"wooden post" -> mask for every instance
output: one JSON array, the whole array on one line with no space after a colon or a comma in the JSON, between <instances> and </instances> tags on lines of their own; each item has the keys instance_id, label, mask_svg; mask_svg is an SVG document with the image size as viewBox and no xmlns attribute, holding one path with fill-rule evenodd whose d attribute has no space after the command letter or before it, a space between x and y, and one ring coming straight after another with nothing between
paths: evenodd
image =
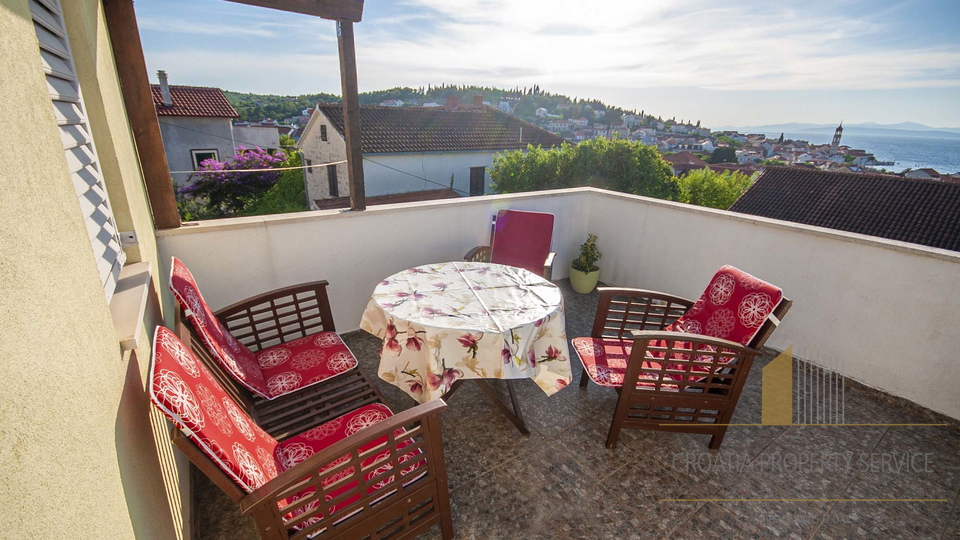
<instances>
[{"instance_id":1,"label":"wooden post","mask_svg":"<svg viewBox=\"0 0 960 540\"><path fill-rule=\"evenodd\" d=\"M176 228L181 225L172 183L153 100L132 0L103 0L104 10L126 110L134 136L156 228Z\"/></svg>"},{"instance_id":2,"label":"wooden post","mask_svg":"<svg viewBox=\"0 0 960 540\"><path fill-rule=\"evenodd\" d=\"M349 180L351 210L365 210L365 198L361 141L361 125L353 21L349 20L337 20L337 28L340 60L342 101L344 120L344 135L347 153L347 165Z\"/></svg>"}]
</instances>

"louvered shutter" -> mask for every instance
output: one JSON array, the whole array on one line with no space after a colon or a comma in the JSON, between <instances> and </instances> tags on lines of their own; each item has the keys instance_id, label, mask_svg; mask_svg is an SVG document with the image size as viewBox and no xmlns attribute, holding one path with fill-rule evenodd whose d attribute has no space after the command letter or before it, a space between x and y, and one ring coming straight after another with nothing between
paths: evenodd
<instances>
[{"instance_id":1,"label":"louvered shutter","mask_svg":"<svg viewBox=\"0 0 960 540\"><path fill-rule=\"evenodd\" d=\"M79 201L107 300L110 301L125 258L101 173L96 151L87 119L61 9L60 0L30 0L30 9L39 44L42 68L45 75L70 173Z\"/></svg>"}]
</instances>

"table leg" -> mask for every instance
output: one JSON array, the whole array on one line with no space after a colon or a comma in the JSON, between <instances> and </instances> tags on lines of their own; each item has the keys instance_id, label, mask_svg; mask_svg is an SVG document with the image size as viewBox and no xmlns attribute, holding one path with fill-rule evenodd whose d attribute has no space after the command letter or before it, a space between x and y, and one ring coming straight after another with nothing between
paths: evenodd
<instances>
[{"instance_id":1,"label":"table leg","mask_svg":"<svg viewBox=\"0 0 960 540\"><path fill-rule=\"evenodd\" d=\"M480 388L497 407L506 418L512 422L523 435L529 435L530 433L525 424L512 382L511 380L506 380L508 391L510 395L513 407L512 411L499 397L493 389L482 379L474 379Z\"/></svg>"}]
</instances>

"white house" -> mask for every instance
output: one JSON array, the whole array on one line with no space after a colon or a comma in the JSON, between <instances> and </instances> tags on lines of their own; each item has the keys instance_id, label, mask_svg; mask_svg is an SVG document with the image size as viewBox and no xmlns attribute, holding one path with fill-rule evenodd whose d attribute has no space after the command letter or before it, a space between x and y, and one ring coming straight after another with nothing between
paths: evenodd
<instances>
[{"instance_id":1,"label":"white house","mask_svg":"<svg viewBox=\"0 0 960 540\"><path fill-rule=\"evenodd\" d=\"M404 108L361 106L361 139L365 190L367 197L451 188L463 196L489 193L490 179L487 170L496 154L508 150L525 149L528 145L559 146L564 139L550 132L491 107L481 106L450 108ZM320 200L348 195L348 172L345 164L332 164L346 159L342 105L319 103L298 143L308 166L306 190L313 209Z\"/></svg>"},{"instance_id":2,"label":"white house","mask_svg":"<svg viewBox=\"0 0 960 540\"><path fill-rule=\"evenodd\" d=\"M939 172L931 168L922 168L916 169L910 171L905 174L905 177L912 178L926 179L933 180L940 180L941 176Z\"/></svg>"},{"instance_id":3,"label":"white house","mask_svg":"<svg viewBox=\"0 0 960 540\"><path fill-rule=\"evenodd\" d=\"M397 99L393 100L386 100L380 103L380 106L389 107L401 107L405 104L402 100Z\"/></svg>"},{"instance_id":4,"label":"white house","mask_svg":"<svg viewBox=\"0 0 960 540\"><path fill-rule=\"evenodd\" d=\"M234 139L236 146L248 148L260 147L271 153L280 148L279 137L279 126L275 123L250 123L245 122L234 124L233 129Z\"/></svg>"},{"instance_id":5,"label":"white house","mask_svg":"<svg viewBox=\"0 0 960 540\"><path fill-rule=\"evenodd\" d=\"M217 88L169 85L166 73L162 70L158 72L159 84L151 86L152 96L158 119L167 161L175 184L182 185L189 183L190 175L179 171L197 171L202 162L208 159L224 161L232 157L240 143L236 141L233 129L233 119L239 116L237 112L230 104L221 90Z\"/></svg>"},{"instance_id":6,"label":"white house","mask_svg":"<svg viewBox=\"0 0 960 540\"><path fill-rule=\"evenodd\" d=\"M561 120L553 120L555 121L548 122L546 126L548 130L557 132L570 131L573 127L571 121Z\"/></svg>"}]
</instances>

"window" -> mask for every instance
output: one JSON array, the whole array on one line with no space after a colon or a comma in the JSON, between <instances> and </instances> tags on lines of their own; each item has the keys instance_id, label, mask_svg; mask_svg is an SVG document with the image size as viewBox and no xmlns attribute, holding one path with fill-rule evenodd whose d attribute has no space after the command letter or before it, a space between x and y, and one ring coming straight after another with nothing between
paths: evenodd
<instances>
[{"instance_id":1,"label":"window","mask_svg":"<svg viewBox=\"0 0 960 540\"><path fill-rule=\"evenodd\" d=\"M307 174L312 174L315 172L312 167L312 160L308 159L306 159L306 164L307 168L305 170Z\"/></svg>"},{"instance_id":2,"label":"window","mask_svg":"<svg viewBox=\"0 0 960 540\"><path fill-rule=\"evenodd\" d=\"M125 257L103 179L89 123L85 115L85 109L59 0L30 0L29 6L40 48L41 68L45 75L65 154L69 172L73 182L107 301L112 298Z\"/></svg>"},{"instance_id":3,"label":"window","mask_svg":"<svg viewBox=\"0 0 960 540\"><path fill-rule=\"evenodd\" d=\"M191 150L191 154L194 170L200 170L201 164L208 159L219 160L217 149L207 149L205 150Z\"/></svg>"},{"instance_id":4,"label":"window","mask_svg":"<svg viewBox=\"0 0 960 540\"><path fill-rule=\"evenodd\" d=\"M485 182L485 167L470 167L470 196L478 196L484 194Z\"/></svg>"},{"instance_id":5,"label":"window","mask_svg":"<svg viewBox=\"0 0 960 540\"><path fill-rule=\"evenodd\" d=\"M328 139L327 130L327 126L325 125L321 125L320 128L320 132L321 140L323 141L327 141Z\"/></svg>"},{"instance_id":6,"label":"window","mask_svg":"<svg viewBox=\"0 0 960 540\"><path fill-rule=\"evenodd\" d=\"M328 184L330 196L334 198L339 197L338 183L337 166L335 165L327 165L328 180Z\"/></svg>"}]
</instances>

